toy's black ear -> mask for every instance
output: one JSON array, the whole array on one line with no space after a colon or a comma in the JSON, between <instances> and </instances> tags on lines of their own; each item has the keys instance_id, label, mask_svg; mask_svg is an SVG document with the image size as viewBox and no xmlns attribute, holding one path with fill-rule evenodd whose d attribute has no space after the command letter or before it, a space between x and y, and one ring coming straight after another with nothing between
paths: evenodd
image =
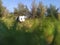
<instances>
[{"instance_id":1,"label":"toy's black ear","mask_svg":"<svg viewBox=\"0 0 60 45\"><path fill-rule=\"evenodd\" d=\"M19 22L19 15L16 20Z\"/></svg>"}]
</instances>

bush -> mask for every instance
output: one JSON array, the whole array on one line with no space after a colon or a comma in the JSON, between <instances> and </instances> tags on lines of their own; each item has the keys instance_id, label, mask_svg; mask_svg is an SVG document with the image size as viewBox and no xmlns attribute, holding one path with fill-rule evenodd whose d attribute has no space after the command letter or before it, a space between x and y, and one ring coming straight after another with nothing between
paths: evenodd
<instances>
[{"instance_id":1,"label":"bush","mask_svg":"<svg viewBox=\"0 0 60 45\"><path fill-rule=\"evenodd\" d=\"M28 19L24 22L20 23L21 22L17 22L11 17L12 18L7 18L3 17L5 18L0 19L0 45L49 45L47 44L55 45L60 45L59 41L60 42L59 38L60 40L60 35L59 37L60 32L60 28L58 27L60 27L60 23L57 22L60 22L55 20L53 21L50 19ZM57 32L55 32L56 30ZM58 34L56 33L58 32ZM57 44L55 44L55 43L56 43Z\"/></svg>"}]
</instances>

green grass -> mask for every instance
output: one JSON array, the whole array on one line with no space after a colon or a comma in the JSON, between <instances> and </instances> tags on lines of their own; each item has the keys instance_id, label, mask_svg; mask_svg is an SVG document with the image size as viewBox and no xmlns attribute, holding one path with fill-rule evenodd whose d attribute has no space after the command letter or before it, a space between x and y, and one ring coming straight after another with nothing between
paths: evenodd
<instances>
[{"instance_id":1,"label":"green grass","mask_svg":"<svg viewBox=\"0 0 60 45\"><path fill-rule=\"evenodd\" d=\"M46 19L48 18L42 19L26 19L26 21L22 23L18 22L16 22L16 20L12 17L8 18L5 17L1 18L0 19L0 45L45 45L49 44L54 45L60 45L59 41L60 43L60 35L59 37L60 33L60 21L49 19L51 18ZM53 42L53 40L54 40L54 41Z\"/></svg>"}]
</instances>

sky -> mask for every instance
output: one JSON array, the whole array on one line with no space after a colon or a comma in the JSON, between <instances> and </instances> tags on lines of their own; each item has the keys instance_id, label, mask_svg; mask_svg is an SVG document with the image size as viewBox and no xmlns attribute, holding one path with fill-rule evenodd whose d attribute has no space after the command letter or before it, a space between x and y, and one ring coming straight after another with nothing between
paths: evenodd
<instances>
[{"instance_id":1,"label":"sky","mask_svg":"<svg viewBox=\"0 0 60 45\"><path fill-rule=\"evenodd\" d=\"M31 4L33 0L2 0L3 4L3 6L4 6L10 11L8 12L13 12L15 7L17 7L19 3L24 3L22 4L27 5L28 8L31 9ZM46 6L49 6L51 4L55 5L57 8L60 8L60 0L36 0L37 5L40 1L41 2Z\"/></svg>"}]
</instances>

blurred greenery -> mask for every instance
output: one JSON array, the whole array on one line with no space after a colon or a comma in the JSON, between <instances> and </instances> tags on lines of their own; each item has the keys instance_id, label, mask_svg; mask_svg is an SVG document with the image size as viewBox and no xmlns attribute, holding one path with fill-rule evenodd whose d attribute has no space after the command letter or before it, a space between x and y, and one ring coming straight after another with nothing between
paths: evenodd
<instances>
[{"instance_id":1,"label":"blurred greenery","mask_svg":"<svg viewBox=\"0 0 60 45\"><path fill-rule=\"evenodd\" d=\"M34 19L30 20L32 19L26 19L26 21L21 23L16 21L16 19L15 21L13 17L8 18L4 17L2 18L0 18L0 45L60 45L60 21L54 20L52 22L52 19L48 19L46 18L42 19L38 18Z\"/></svg>"},{"instance_id":2,"label":"blurred greenery","mask_svg":"<svg viewBox=\"0 0 60 45\"><path fill-rule=\"evenodd\" d=\"M38 3L38 6L35 1L35 0L32 1L31 10L29 10L29 8L24 4L19 3L16 8L15 7L13 12L9 12L5 6L3 6L2 0L0 0L0 45L60 45L60 15L59 8L58 8L51 4L50 6L46 6L41 2ZM17 17L21 16L23 16L21 15L26 16L29 18L25 18L27 19L23 22L16 21L20 18Z\"/></svg>"}]
</instances>

